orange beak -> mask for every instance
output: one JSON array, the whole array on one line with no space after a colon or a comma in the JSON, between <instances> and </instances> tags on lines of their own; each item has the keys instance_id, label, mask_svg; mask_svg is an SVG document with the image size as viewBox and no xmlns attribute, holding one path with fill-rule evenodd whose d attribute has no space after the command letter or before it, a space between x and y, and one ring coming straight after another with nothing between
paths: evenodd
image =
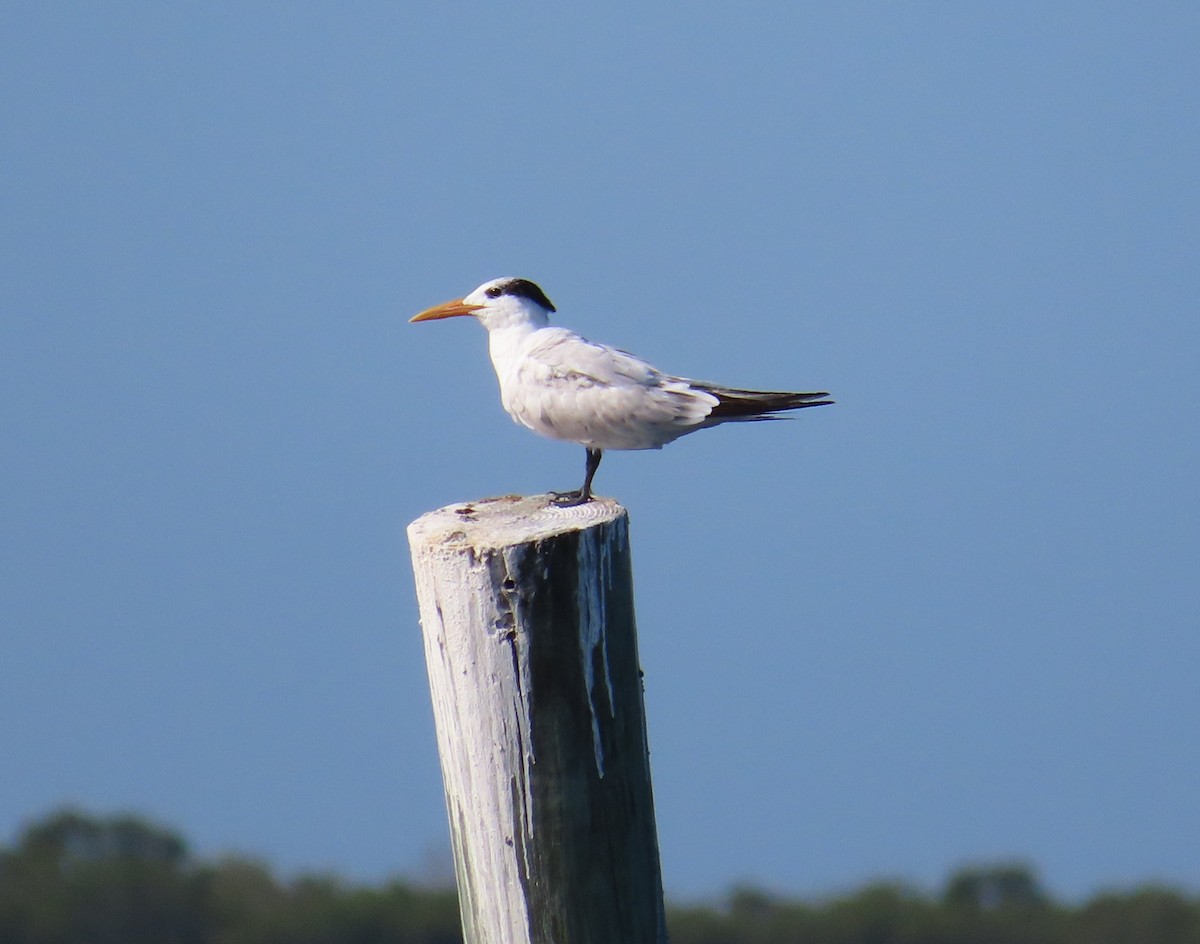
<instances>
[{"instance_id":1,"label":"orange beak","mask_svg":"<svg viewBox=\"0 0 1200 944\"><path fill-rule=\"evenodd\" d=\"M438 305L421 312L410 319L410 323L437 320L452 317L469 315L486 306L467 303L462 299L456 299L451 301Z\"/></svg>"}]
</instances>

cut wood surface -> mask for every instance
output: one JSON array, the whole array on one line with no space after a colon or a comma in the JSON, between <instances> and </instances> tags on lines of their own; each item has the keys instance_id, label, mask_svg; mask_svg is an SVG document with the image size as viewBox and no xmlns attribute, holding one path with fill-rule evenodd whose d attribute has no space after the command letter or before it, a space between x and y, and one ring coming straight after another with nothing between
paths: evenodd
<instances>
[{"instance_id":1,"label":"cut wood surface","mask_svg":"<svg viewBox=\"0 0 1200 944\"><path fill-rule=\"evenodd\" d=\"M491 499L448 506L412 522L409 531L466 944L661 944L666 938L633 605L627 513L618 503L602 498L574 508L555 508L546 496Z\"/></svg>"}]
</instances>

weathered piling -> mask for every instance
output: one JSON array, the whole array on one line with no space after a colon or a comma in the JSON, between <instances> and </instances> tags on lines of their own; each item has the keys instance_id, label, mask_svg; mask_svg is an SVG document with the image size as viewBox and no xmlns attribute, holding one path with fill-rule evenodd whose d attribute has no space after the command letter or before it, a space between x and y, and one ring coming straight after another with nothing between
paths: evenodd
<instances>
[{"instance_id":1,"label":"weathered piling","mask_svg":"<svg viewBox=\"0 0 1200 944\"><path fill-rule=\"evenodd\" d=\"M601 499L566 510L550 504L547 496L495 499L449 506L413 521L409 531L466 944L662 944L666 938L633 603L627 513L617 502Z\"/></svg>"}]
</instances>

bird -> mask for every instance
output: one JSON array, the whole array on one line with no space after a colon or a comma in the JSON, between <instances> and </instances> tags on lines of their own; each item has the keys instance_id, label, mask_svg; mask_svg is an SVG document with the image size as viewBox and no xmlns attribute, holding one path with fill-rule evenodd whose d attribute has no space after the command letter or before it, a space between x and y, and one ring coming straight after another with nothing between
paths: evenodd
<instances>
[{"instance_id":1,"label":"bird","mask_svg":"<svg viewBox=\"0 0 1200 944\"><path fill-rule=\"evenodd\" d=\"M413 323L472 315L488 332L490 357L498 379L503 407L516 423L548 438L578 443L586 448L585 477L581 489L550 493L552 503L564 508L592 501L592 483L604 451L657 449L685 435L725 423L779 419L778 413L834 403L827 392L778 392L735 388L669 374L628 352L587 339L566 328L551 326L549 315L558 311L539 285L525 278L505 277L487 281L466 296L428 308L409 319Z\"/></svg>"}]
</instances>

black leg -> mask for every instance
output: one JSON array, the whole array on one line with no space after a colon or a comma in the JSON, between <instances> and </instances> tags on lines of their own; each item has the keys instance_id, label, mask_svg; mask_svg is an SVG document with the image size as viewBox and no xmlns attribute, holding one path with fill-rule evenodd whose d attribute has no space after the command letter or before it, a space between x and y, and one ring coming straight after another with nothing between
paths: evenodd
<instances>
[{"instance_id":1,"label":"black leg","mask_svg":"<svg viewBox=\"0 0 1200 944\"><path fill-rule=\"evenodd\" d=\"M592 481L602 459L602 451L598 449L587 448L585 467L585 479L581 494L583 501L590 501L592 497L591 488Z\"/></svg>"},{"instance_id":2,"label":"black leg","mask_svg":"<svg viewBox=\"0 0 1200 944\"><path fill-rule=\"evenodd\" d=\"M591 484L602 457L602 451L588 447L585 469L585 480L581 489L568 492L553 492L553 503L561 507L571 507L587 503L592 499Z\"/></svg>"}]
</instances>

